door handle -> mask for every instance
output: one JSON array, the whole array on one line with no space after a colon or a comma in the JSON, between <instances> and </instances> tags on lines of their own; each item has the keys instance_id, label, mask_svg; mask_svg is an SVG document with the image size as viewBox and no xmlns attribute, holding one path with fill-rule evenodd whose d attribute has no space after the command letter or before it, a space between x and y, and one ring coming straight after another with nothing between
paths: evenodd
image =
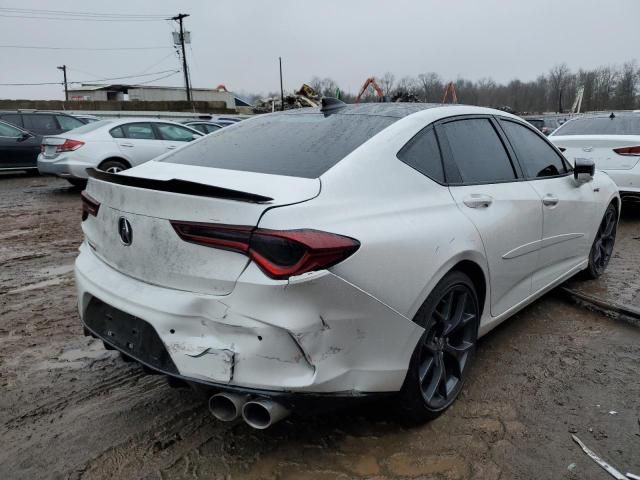
<instances>
[{"instance_id":1,"label":"door handle","mask_svg":"<svg viewBox=\"0 0 640 480\"><path fill-rule=\"evenodd\" d=\"M177 148L178 147L174 145L171 145L167 146L168 151L169 150L172 150Z\"/></svg>"},{"instance_id":2,"label":"door handle","mask_svg":"<svg viewBox=\"0 0 640 480\"><path fill-rule=\"evenodd\" d=\"M471 194L464 198L463 202L467 207L472 208L486 208L490 206L493 202L493 198L489 195L483 194Z\"/></svg>"},{"instance_id":3,"label":"door handle","mask_svg":"<svg viewBox=\"0 0 640 480\"><path fill-rule=\"evenodd\" d=\"M558 204L559 200L559 198L553 195L549 194L548 194L543 197L542 201L543 205L548 206L554 206Z\"/></svg>"},{"instance_id":4,"label":"door handle","mask_svg":"<svg viewBox=\"0 0 640 480\"><path fill-rule=\"evenodd\" d=\"M121 143L120 146L125 147L134 147L134 145L129 143Z\"/></svg>"}]
</instances>

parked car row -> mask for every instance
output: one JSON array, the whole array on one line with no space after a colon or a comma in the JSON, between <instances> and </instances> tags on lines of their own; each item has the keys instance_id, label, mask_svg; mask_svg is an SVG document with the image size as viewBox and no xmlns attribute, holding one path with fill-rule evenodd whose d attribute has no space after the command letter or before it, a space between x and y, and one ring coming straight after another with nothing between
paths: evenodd
<instances>
[{"instance_id":1,"label":"parked car row","mask_svg":"<svg viewBox=\"0 0 640 480\"><path fill-rule=\"evenodd\" d=\"M58 112L32 111L0 111L0 170L38 170L43 174L56 175L66 179L74 185L83 186L86 182L86 169L92 167L115 172L137 165L176 148L192 140L238 122L241 118L221 117L215 121L199 120L186 121L182 124L166 120L143 118L131 118L112 120L103 120L95 116L83 114L74 115Z\"/></svg>"}]
</instances>

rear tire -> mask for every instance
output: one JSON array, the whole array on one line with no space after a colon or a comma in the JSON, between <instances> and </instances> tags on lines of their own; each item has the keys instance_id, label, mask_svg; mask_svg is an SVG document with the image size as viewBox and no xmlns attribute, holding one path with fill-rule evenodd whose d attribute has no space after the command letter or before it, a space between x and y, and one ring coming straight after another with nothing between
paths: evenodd
<instances>
[{"instance_id":1,"label":"rear tire","mask_svg":"<svg viewBox=\"0 0 640 480\"><path fill-rule=\"evenodd\" d=\"M612 254L616 236L618 212L613 202L607 208L597 232L589 254L589 262L584 274L591 279L596 279L602 275L606 269Z\"/></svg>"},{"instance_id":2,"label":"rear tire","mask_svg":"<svg viewBox=\"0 0 640 480\"><path fill-rule=\"evenodd\" d=\"M465 378L474 356L480 315L478 298L474 284L465 273L454 271L447 274L436 286L416 314L414 321L425 328L412 356L406 378L400 394L402 416L412 423L422 423L437 417L453 403L463 387Z\"/></svg>"},{"instance_id":3,"label":"rear tire","mask_svg":"<svg viewBox=\"0 0 640 480\"><path fill-rule=\"evenodd\" d=\"M128 169L130 167L122 161L118 160L106 160L97 168L108 173L117 173L124 170Z\"/></svg>"}]
</instances>

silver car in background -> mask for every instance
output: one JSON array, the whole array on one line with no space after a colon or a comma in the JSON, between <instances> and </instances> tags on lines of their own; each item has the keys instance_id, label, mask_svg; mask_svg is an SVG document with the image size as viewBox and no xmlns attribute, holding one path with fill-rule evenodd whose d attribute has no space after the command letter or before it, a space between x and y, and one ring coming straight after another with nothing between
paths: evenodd
<instances>
[{"instance_id":1,"label":"silver car in background","mask_svg":"<svg viewBox=\"0 0 640 480\"><path fill-rule=\"evenodd\" d=\"M175 122L144 118L132 119L104 120L91 123L59 135L43 137L42 151L38 158L38 168L41 174L55 175L66 179L75 186L86 185L88 168L95 168L114 173L139 165L165 153L174 150L195 139L202 137L203 133Z\"/></svg>"}]
</instances>

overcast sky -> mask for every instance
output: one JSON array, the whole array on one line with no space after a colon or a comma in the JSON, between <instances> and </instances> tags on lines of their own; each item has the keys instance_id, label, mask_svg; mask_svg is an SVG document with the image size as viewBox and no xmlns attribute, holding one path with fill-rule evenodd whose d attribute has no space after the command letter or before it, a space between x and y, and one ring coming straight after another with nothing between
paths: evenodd
<instances>
[{"instance_id":1,"label":"overcast sky","mask_svg":"<svg viewBox=\"0 0 640 480\"><path fill-rule=\"evenodd\" d=\"M488 76L502 83L516 77L527 81L549 70L555 63L566 62L572 70L620 63L640 57L640 0L466 0L401 0L385 1L367 0L266 0L180 0L113 0L109 2L89 2L85 0L0 0L0 8L21 8L128 14L192 14L185 22L193 37L188 53L193 87L212 88L223 82L230 90L261 93L279 90L277 58L282 55L286 90L293 89L315 76L332 77L346 91L356 92L366 77L390 71L398 77L434 71L447 80L460 76L474 80ZM158 50L105 52L89 51L24 50L0 48L0 83L59 82L62 73L55 68L63 63L69 65L69 80L88 80L178 69L180 64L171 49L174 22L161 21L133 22L98 22L8 18L0 10L0 45L100 48L127 47L166 47ZM63 99L61 87L57 86L0 86L0 98ZM153 85L182 85L182 77L178 73ZM153 75L119 82L135 83L161 76Z\"/></svg>"}]
</instances>

